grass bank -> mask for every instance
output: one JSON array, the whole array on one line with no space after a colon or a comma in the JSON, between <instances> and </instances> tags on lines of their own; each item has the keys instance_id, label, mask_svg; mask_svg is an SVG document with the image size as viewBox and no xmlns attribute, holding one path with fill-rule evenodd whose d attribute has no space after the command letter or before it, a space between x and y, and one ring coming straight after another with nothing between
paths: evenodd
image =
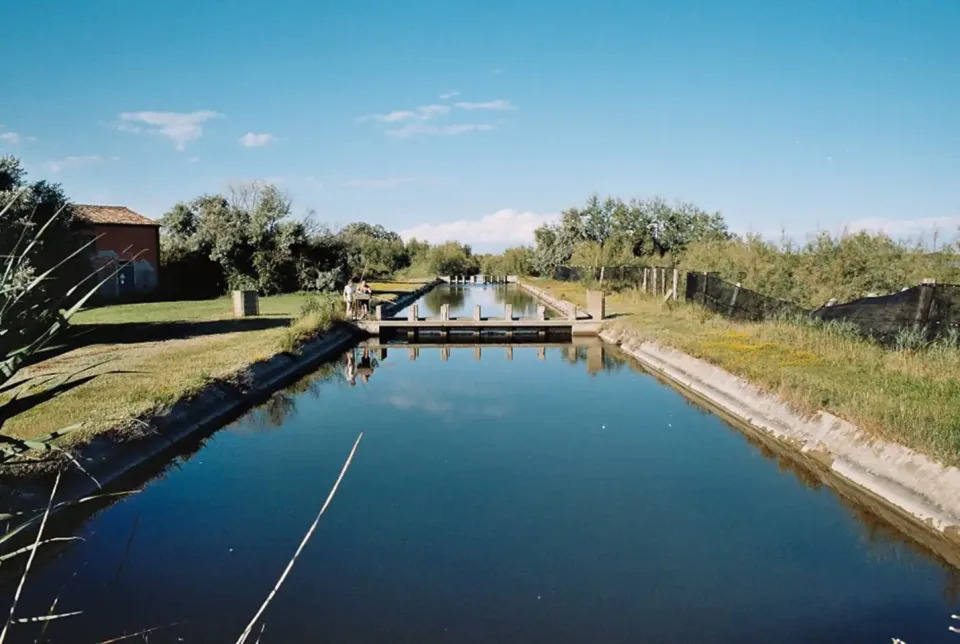
<instances>
[{"instance_id":1,"label":"grass bank","mask_svg":"<svg viewBox=\"0 0 960 644\"><path fill-rule=\"evenodd\" d=\"M941 348L893 351L884 349L839 326L820 326L781 321L746 323L727 320L691 303L664 303L659 299L632 290L607 295L608 324L620 326L641 338L659 342L717 365L786 400L795 409L803 414L825 409L882 438L903 444L952 466L960 463L960 350ZM558 297L583 306L585 298L583 285L536 279L532 283Z\"/></svg>"},{"instance_id":2,"label":"grass bank","mask_svg":"<svg viewBox=\"0 0 960 644\"><path fill-rule=\"evenodd\" d=\"M238 319L232 317L232 303L229 297L201 301L157 302L108 306L82 311L72 319L69 340L44 359L18 373L17 382L40 383L49 376L84 371L68 383L56 388L41 385L23 393L21 410L3 424L3 433L22 438L34 438L82 421L84 428L65 437L68 443L83 442L105 431L129 426L132 419L160 411L182 398L191 396L213 381L236 380L247 366L283 351L292 350L339 320L342 305L338 296L319 298L313 294L300 293L260 298L259 317ZM376 295L388 302L423 285L419 282L379 282L371 285Z\"/></svg>"}]
</instances>

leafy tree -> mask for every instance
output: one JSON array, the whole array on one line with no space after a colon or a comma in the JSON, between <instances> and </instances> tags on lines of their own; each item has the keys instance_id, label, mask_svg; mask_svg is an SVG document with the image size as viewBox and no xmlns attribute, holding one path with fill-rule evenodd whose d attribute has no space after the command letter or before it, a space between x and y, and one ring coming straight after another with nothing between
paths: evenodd
<instances>
[{"instance_id":1,"label":"leafy tree","mask_svg":"<svg viewBox=\"0 0 960 644\"><path fill-rule=\"evenodd\" d=\"M472 253L470 246L451 241L431 247L427 254L427 260L431 271L437 275L464 275L475 274L479 267L479 261Z\"/></svg>"},{"instance_id":2,"label":"leafy tree","mask_svg":"<svg viewBox=\"0 0 960 644\"><path fill-rule=\"evenodd\" d=\"M9 277L8 288L24 288L38 275L60 263L83 245L82 226L59 185L41 181L29 183L18 159L11 156L0 157L0 223L0 272L15 252L24 250L25 245L32 240L34 244L28 257L17 263L16 274ZM84 253L74 257L55 270L25 296L30 305L37 305L39 314L46 315L42 302L61 297L76 284L73 279L76 275L86 275L90 268L89 255ZM45 225L42 236L33 239Z\"/></svg>"}]
</instances>

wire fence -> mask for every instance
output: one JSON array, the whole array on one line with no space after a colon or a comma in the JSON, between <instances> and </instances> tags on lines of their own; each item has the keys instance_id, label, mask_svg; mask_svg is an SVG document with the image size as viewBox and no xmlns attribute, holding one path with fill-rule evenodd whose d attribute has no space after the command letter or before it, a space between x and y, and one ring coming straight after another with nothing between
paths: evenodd
<instances>
[{"instance_id":1,"label":"wire fence","mask_svg":"<svg viewBox=\"0 0 960 644\"><path fill-rule=\"evenodd\" d=\"M688 272L680 279L678 269L665 267L616 266L608 267L564 267L556 269L555 279L566 281L600 281L627 284L648 293L683 295L686 300L697 303L712 311L730 318L756 322L779 317L809 317L827 321L836 320L852 324L864 335L886 342L893 341L903 330L913 330L930 339L952 334L960 336L960 285L925 283L885 296L870 296L843 303L831 302L815 310L809 310L793 302L773 297L724 280L716 273ZM682 278L683 284L675 286Z\"/></svg>"}]
</instances>

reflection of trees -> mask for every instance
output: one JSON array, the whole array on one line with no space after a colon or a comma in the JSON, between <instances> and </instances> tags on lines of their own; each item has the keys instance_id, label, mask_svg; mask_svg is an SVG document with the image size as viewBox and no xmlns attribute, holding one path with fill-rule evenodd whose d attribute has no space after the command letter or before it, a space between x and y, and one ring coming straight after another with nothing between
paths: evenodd
<instances>
[{"instance_id":1,"label":"reflection of trees","mask_svg":"<svg viewBox=\"0 0 960 644\"><path fill-rule=\"evenodd\" d=\"M537 301L528 294L515 287L509 286L502 287L494 287L493 292L494 298L496 302L503 305L508 304L512 304L514 315L520 317L535 317L537 308Z\"/></svg>"},{"instance_id":2,"label":"reflection of trees","mask_svg":"<svg viewBox=\"0 0 960 644\"><path fill-rule=\"evenodd\" d=\"M282 390L275 392L261 405L253 409L248 415L249 422L248 427L260 431L266 431L281 428L290 417L296 413L297 403L297 398L308 393L313 398L317 398L320 394L323 384L342 375L341 359L338 361L324 363L314 371Z\"/></svg>"},{"instance_id":3,"label":"reflection of trees","mask_svg":"<svg viewBox=\"0 0 960 644\"><path fill-rule=\"evenodd\" d=\"M466 297L465 287L452 286L442 286L429 291L422 297L422 303L429 310L420 312L421 315L438 316L440 312L441 305L448 304L452 314L453 311L463 307Z\"/></svg>"}]
</instances>

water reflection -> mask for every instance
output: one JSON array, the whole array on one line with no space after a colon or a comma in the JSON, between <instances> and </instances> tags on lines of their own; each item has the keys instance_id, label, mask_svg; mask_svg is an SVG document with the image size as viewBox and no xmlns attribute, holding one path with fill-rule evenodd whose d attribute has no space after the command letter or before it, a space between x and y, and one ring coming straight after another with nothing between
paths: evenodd
<instances>
[{"instance_id":1,"label":"water reflection","mask_svg":"<svg viewBox=\"0 0 960 644\"><path fill-rule=\"evenodd\" d=\"M439 317L442 304L448 304L451 317L473 316L475 306L480 306L484 317L503 317L506 303L513 305L513 317L525 317L532 318L536 316L538 303L515 284L483 285L458 285L449 284L438 286L424 295L417 303L420 315L424 317ZM403 309L396 314L402 317L407 309ZM549 319L551 312L548 307L546 314Z\"/></svg>"},{"instance_id":2,"label":"water reflection","mask_svg":"<svg viewBox=\"0 0 960 644\"><path fill-rule=\"evenodd\" d=\"M698 632L711 641L888 641L893 634L911 641L933 641L957 595L960 576L939 558L809 464L748 433L725 431L705 408L660 385L616 347L580 338L571 344L396 344L368 341L271 398L188 458L178 459L139 496L117 503L73 528L88 540L38 561L23 614L42 614L71 578L58 605L87 612L68 627L54 624L52 641L93 641L158 624L180 623L167 641L217 641L240 627L274 582L313 517L359 427L367 434L341 493L267 617L278 641L314 641L320 627L331 641L586 640L604 623L604 641L698 641ZM693 601L698 609L680 621L675 612ZM502 617L493 627L488 617L497 610ZM14 574L1 594L16 587Z\"/></svg>"}]
</instances>

